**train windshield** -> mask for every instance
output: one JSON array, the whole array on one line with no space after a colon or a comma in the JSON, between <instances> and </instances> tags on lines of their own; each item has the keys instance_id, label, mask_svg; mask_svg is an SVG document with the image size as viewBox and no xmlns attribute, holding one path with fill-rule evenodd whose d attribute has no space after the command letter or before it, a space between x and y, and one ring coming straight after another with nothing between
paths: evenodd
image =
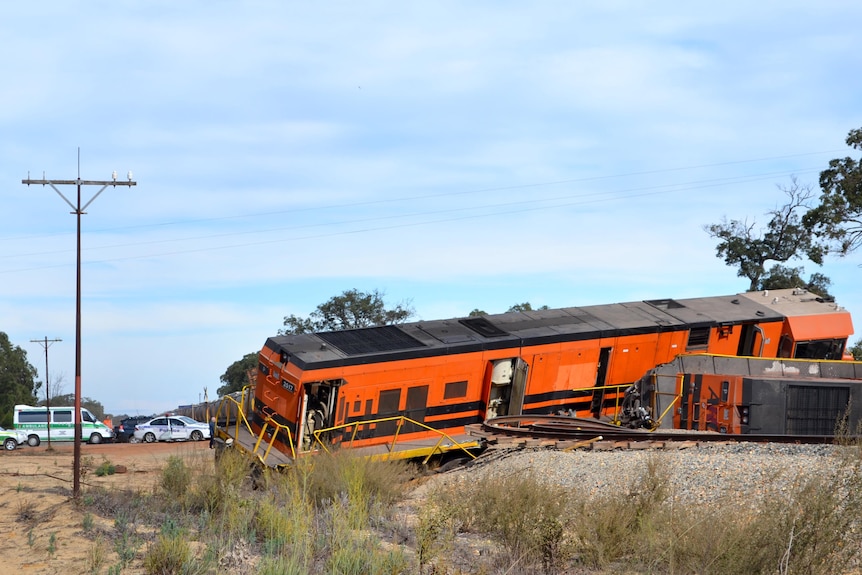
<instances>
[{"instance_id":1,"label":"train windshield","mask_svg":"<svg viewBox=\"0 0 862 575\"><path fill-rule=\"evenodd\" d=\"M825 359L838 360L842 359L844 350L846 343L846 339L824 339L797 343L796 347L795 358L802 359Z\"/></svg>"}]
</instances>

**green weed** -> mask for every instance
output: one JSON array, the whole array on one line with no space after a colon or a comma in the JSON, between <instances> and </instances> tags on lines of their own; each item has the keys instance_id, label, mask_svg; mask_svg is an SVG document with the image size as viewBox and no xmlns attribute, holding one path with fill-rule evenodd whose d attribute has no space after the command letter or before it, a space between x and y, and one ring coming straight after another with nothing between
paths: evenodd
<instances>
[{"instance_id":1,"label":"green weed","mask_svg":"<svg viewBox=\"0 0 862 575\"><path fill-rule=\"evenodd\" d=\"M114 521L115 533L114 549L119 558L119 565L124 568L128 566L137 557L137 551L141 543L140 537L136 534L134 526L129 520L129 516L124 512L119 512L116 516Z\"/></svg>"},{"instance_id":2,"label":"green weed","mask_svg":"<svg viewBox=\"0 0 862 575\"><path fill-rule=\"evenodd\" d=\"M113 475L116 471L116 466L107 460L103 460L103 461L94 471L95 475L100 477L108 475Z\"/></svg>"},{"instance_id":3,"label":"green weed","mask_svg":"<svg viewBox=\"0 0 862 575\"><path fill-rule=\"evenodd\" d=\"M107 561L108 547L103 537L99 536L93 542L88 549L86 557L86 565L88 572L94 575L99 573Z\"/></svg>"},{"instance_id":4,"label":"green weed","mask_svg":"<svg viewBox=\"0 0 862 575\"><path fill-rule=\"evenodd\" d=\"M56 532L52 532L49 537L49 541L47 549L49 555L52 556L56 551Z\"/></svg>"}]
</instances>

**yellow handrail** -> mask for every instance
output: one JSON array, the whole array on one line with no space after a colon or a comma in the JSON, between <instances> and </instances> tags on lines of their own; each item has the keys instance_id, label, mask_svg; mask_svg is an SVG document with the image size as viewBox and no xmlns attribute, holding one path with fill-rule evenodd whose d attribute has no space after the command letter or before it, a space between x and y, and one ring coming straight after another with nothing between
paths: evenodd
<instances>
[{"instance_id":1,"label":"yellow handrail","mask_svg":"<svg viewBox=\"0 0 862 575\"><path fill-rule=\"evenodd\" d=\"M265 462L272 448L279 431L286 433L291 452L291 457L295 459L296 456L292 434L288 427L277 422L271 416L267 416L261 429L251 453ZM253 385L249 385L242 388L240 402L230 396L224 396L219 404L216 415L218 421L219 417L224 407L225 413L225 422L229 422L226 411L231 402L236 404L237 416L235 426L234 437L238 437L241 420L245 429L254 437L255 435L245 415L243 407L246 402L246 394ZM258 452L270 425L276 429L269 438L265 452L261 456Z\"/></svg>"},{"instance_id":2,"label":"yellow handrail","mask_svg":"<svg viewBox=\"0 0 862 575\"><path fill-rule=\"evenodd\" d=\"M470 450L455 440L445 432L404 416L393 416L384 418L374 419L353 422L313 431L314 441L327 453L331 453L328 447L321 437L322 435L352 427L354 428L347 443L348 447L352 446L360 427L364 425L371 425L393 421L397 422L397 429L390 444L386 447L390 454L394 452L401 430L405 423L410 423L440 436L437 442L422 463L426 463L430 458L440 447L445 439L472 458L477 458Z\"/></svg>"},{"instance_id":3,"label":"yellow handrail","mask_svg":"<svg viewBox=\"0 0 862 575\"><path fill-rule=\"evenodd\" d=\"M660 426L664 418L667 414L681 398L681 394L664 394L667 395L673 395L673 399L668 406L662 413L660 417L656 420L657 426Z\"/></svg>"},{"instance_id":4,"label":"yellow handrail","mask_svg":"<svg viewBox=\"0 0 862 575\"><path fill-rule=\"evenodd\" d=\"M614 399L614 413L610 423L617 425L620 425L620 419L619 417L621 409L620 402L622 398L619 392L621 388L627 388L631 386L631 383L626 383L622 384L617 384L601 386L597 386L578 388L573 388L572 391L592 392L596 390L616 389L617 393ZM599 408L603 411L603 407Z\"/></svg>"}]
</instances>

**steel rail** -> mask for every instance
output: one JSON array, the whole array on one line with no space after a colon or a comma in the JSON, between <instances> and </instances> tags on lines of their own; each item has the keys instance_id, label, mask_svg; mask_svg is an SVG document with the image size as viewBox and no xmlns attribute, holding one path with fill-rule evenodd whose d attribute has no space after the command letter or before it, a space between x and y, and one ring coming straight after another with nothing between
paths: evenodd
<instances>
[{"instance_id":1,"label":"steel rail","mask_svg":"<svg viewBox=\"0 0 862 575\"><path fill-rule=\"evenodd\" d=\"M679 442L686 441L709 442L737 442L817 444L829 444L836 443L836 435L790 435L768 434L727 434L715 432L680 430L660 430L630 429L597 420L562 416L522 415L518 416L503 416L487 420L482 425L483 432L498 436L567 440L584 440L600 435L607 441L632 441ZM842 440L859 441L860 436L851 436Z\"/></svg>"}]
</instances>

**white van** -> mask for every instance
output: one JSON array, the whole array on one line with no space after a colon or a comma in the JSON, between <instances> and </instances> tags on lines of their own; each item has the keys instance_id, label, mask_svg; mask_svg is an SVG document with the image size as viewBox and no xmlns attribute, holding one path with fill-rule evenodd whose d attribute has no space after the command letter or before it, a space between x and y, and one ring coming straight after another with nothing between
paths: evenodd
<instances>
[{"instance_id":1,"label":"white van","mask_svg":"<svg viewBox=\"0 0 862 575\"><path fill-rule=\"evenodd\" d=\"M47 440L49 432L51 441L74 441L74 407L70 406L54 407L47 408L43 406L16 405L14 408L13 427L28 434L28 446L38 446L42 440ZM112 440L114 436L113 430L99 420L85 408L81 408L82 441L95 444Z\"/></svg>"}]
</instances>

